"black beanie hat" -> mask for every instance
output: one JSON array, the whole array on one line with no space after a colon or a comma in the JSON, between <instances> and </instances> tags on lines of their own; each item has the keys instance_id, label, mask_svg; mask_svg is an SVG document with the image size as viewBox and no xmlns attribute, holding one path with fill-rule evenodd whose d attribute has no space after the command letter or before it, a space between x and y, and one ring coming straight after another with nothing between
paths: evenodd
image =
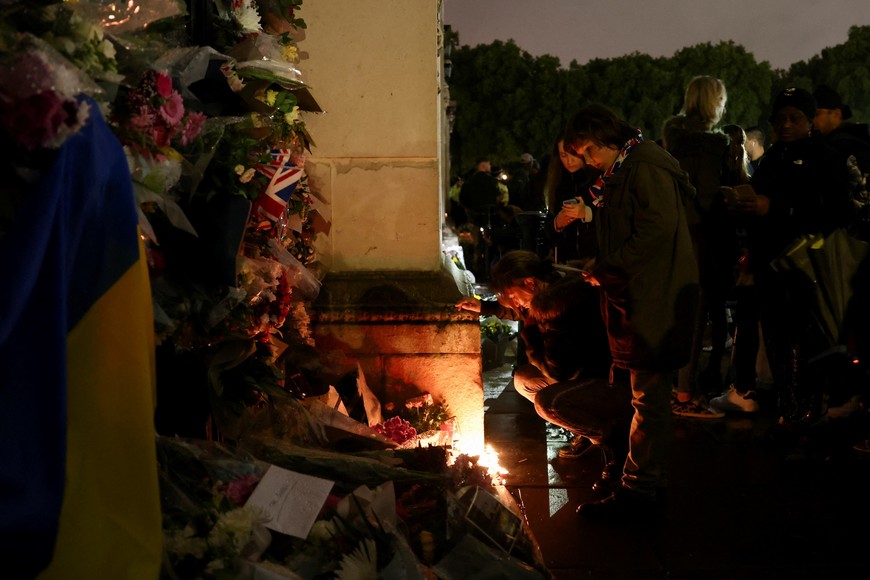
<instances>
[{"instance_id":1,"label":"black beanie hat","mask_svg":"<svg viewBox=\"0 0 870 580\"><path fill-rule=\"evenodd\" d=\"M803 89L795 87L789 87L780 92L775 99L773 105L769 120L772 124L775 117L778 112L785 107L792 106L802 111L811 123L815 116L816 106L814 97L807 91Z\"/></svg>"},{"instance_id":2,"label":"black beanie hat","mask_svg":"<svg viewBox=\"0 0 870 580\"><path fill-rule=\"evenodd\" d=\"M843 120L849 119L853 114L849 105L844 104L841 96L832 88L826 85L819 85L813 93L815 99L817 108L828 109L841 109L841 116Z\"/></svg>"}]
</instances>

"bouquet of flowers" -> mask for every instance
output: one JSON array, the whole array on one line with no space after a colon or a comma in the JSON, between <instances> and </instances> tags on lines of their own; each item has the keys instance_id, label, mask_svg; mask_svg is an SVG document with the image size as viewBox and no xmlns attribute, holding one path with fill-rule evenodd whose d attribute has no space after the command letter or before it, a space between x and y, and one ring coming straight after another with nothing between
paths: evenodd
<instances>
[{"instance_id":1,"label":"bouquet of flowers","mask_svg":"<svg viewBox=\"0 0 870 580\"><path fill-rule=\"evenodd\" d=\"M409 422L397 416L394 416L380 424L374 425L373 430L385 436L389 439L399 444L402 444L416 439L417 431L411 426Z\"/></svg>"},{"instance_id":2,"label":"bouquet of flowers","mask_svg":"<svg viewBox=\"0 0 870 580\"><path fill-rule=\"evenodd\" d=\"M177 157L177 153L173 151L173 146L179 145L183 147L190 145L201 132L206 119L203 113L187 111L180 93L173 88L172 79L165 73L149 69L145 71L137 86L121 94L115 104L113 119L116 132L122 143L145 156L160 159Z\"/></svg>"},{"instance_id":3,"label":"bouquet of flowers","mask_svg":"<svg viewBox=\"0 0 870 580\"><path fill-rule=\"evenodd\" d=\"M58 3L41 8L37 26L42 28L41 38L53 46L86 74L95 79L118 83L123 79L123 75L118 74L115 46L100 26L81 16L67 3Z\"/></svg>"}]
</instances>

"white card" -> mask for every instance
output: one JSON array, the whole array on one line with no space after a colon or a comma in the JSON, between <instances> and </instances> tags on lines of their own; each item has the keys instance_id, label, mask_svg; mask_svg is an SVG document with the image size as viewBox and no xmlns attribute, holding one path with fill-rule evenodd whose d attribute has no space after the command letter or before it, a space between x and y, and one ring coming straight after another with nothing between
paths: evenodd
<instances>
[{"instance_id":1,"label":"white card","mask_svg":"<svg viewBox=\"0 0 870 580\"><path fill-rule=\"evenodd\" d=\"M249 498L247 504L259 508L268 519L264 526L275 531L301 538L306 538L335 482L283 469L277 466L271 465Z\"/></svg>"}]
</instances>

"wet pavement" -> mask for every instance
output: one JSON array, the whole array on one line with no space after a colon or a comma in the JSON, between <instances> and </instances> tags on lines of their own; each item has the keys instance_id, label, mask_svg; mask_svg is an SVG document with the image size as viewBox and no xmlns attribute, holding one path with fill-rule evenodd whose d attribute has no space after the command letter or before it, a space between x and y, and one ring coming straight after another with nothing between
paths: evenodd
<instances>
[{"instance_id":1,"label":"wet pavement","mask_svg":"<svg viewBox=\"0 0 870 580\"><path fill-rule=\"evenodd\" d=\"M728 415L720 420L674 418L668 496L658 513L646 521L624 524L591 522L574 514L577 504L601 496L591 489L604 464L595 450L576 460L556 459L557 450L566 443L562 434L537 416L531 403L516 393L511 380L512 361L509 357L504 364L484 371L486 439L499 454L499 463L508 470L505 484L522 511L541 552L544 564L555 579L607 580L686 579L837 579L870 578L870 454L854 450L851 445L868 431L865 411L833 430L830 439L802 454L771 439L772 403L763 399L761 412L751 415Z\"/></svg>"}]
</instances>

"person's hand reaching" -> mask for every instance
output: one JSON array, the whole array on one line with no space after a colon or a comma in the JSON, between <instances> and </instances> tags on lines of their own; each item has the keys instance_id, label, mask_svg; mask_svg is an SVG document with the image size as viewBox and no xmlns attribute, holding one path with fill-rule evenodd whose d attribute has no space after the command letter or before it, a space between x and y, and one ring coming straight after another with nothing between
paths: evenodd
<instances>
[{"instance_id":1,"label":"person's hand reaching","mask_svg":"<svg viewBox=\"0 0 870 580\"><path fill-rule=\"evenodd\" d=\"M480 313L481 309L481 305L480 300L472 296L464 296L455 304L456 310L466 310L471 312Z\"/></svg>"}]
</instances>

